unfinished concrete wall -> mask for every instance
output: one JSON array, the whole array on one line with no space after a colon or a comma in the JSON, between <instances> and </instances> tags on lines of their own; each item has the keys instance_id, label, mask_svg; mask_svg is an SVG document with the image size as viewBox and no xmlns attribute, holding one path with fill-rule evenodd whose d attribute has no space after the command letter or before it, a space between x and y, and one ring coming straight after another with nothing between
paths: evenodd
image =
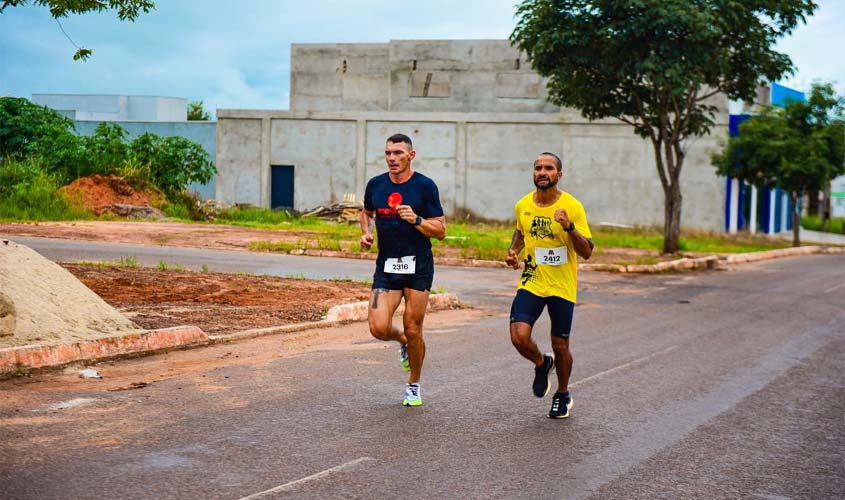
<instances>
[{"instance_id":1,"label":"unfinished concrete wall","mask_svg":"<svg viewBox=\"0 0 845 500\"><path fill-rule=\"evenodd\" d=\"M412 41L393 41L383 44L293 44L291 51L291 111L382 111L473 112L557 112L560 108L547 102L546 81L533 71L523 55L506 40L438 40Z\"/></svg>"},{"instance_id":2,"label":"unfinished concrete wall","mask_svg":"<svg viewBox=\"0 0 845 500\"><path fill-rule=\"evenodd\" d=\"M513 202L533 189L531 173L533 160L544 150L562 155L565 173L560 187L582 200L592 224L604 222L638 225L661 225L663 221L663 192L656 172L651 144L635 135L629 126L613 121L588 122L573 113L545 114L445 113L305 113L246 110L218 110L218 199L225 203L250 203L269 208L271 164L295 165L294 209L303 210L340 200L345 192L362 196L368 179L386 170L383 158L384 140L397 131L411 136L417 153L414 168L434 179L439 186L444 209L449 216L468 213L491 220L513 220ZM692 141L682 176L683 203L682 224L689 229L721 230L725 203L724 179L717 177L708 157L718 146L718 137L727 133L726 119L720 114L713 135Z\"/></svg>"},{"instance_id":3,"label":"unfinished concrete wall","mask_svg":"<svg viewBox=\"0 0 845 500\"><path fill-rule=\"evenodd\" d=\"M357 130L355 121L286 120L271 121L271 132L270 159L271 165L292 165L294 169L294 207L300 210L318 207L319 205L341 201L345 193L356 193Z\"/></svg>"},{"instance_id":4,"label":"unfinished concrete wall","mask_svg":"<svg viewBox=\"0 0 845 500\"><path fill-rule=\"evenodd\" d=\"M222 121L218 120L217 129L217 160L216 199L230 204L246 203L258 206L270 206L264 193L267 188L267 179L269 167L263 160L263 125L261 119L227 119Z\"/></svg>"}]
</instances>

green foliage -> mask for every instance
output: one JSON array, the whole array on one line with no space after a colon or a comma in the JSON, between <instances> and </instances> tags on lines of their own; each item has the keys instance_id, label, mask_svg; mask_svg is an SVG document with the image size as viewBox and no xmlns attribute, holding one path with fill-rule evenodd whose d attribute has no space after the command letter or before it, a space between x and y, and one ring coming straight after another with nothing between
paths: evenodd
<instances>
[{"instance_id":1,"label":"green foliage","mask_svg":"<svg viewBox=\"0 0 845 500\"><path fill-rule=\"evenodd\" d=\"M56 175L47 173L39 161L32 158L17 161L10 157L0 162L0 219L33 221L79 219L90 219L92 214L72 207L66 195L59 190L60 184Z\"/></svg>"},{"instance_id":2,"label":"green foliage","mask_svg":"<svg viewBox=\"0 0 845 500\"><path fill-rule=\"evenodd\" d=\"M116 171L122 165L129 160L129 145L126 140L127 132L119 124L103 122L97 126L93 135L83 138L90 162L86 166L85 172L77 172L77 178L94 174L107 175Z\"/></svg>"},{"instance_id":3,"label":"green foliage","mask_svg":"<svg viewBox=\"0 0 845 500\"><path fill-rule=\"evenodd\" d=\"M687 151L685 142L689 137L707 134L713 125L716 108L709 99L720 91L732 99L752 100L761 79L776 80L792 71L791 59L772 49L778 39L788 34L818 7L810 0L748 0L736 3L717 0L525 0L517 8L518 24L511 36L512 43L526 53L535 71L548 78L549 100L555 104L578 109L587 119L615 118L632 126L635 133L652 141L658 173L665 194L664 252L673 252L678 249L681 214L680 176Z\"/></svg>"},{"instance_id":4,"label":"green foliage","mask_svg":"<svg viewBox=\"0 0 845 500\"><path fill-rule=\"evenodd\" d=\"M155 3L151 0L4 0L0 6L0 14L8 7L15 7L25 5L29 3L40 6L47 6L52 17L56 18L65 17L71 14L81 14L111 10L115 10L120 21L134 21L142 12L147 13L155 8Z\"/></svg>"},{"instance_id":5,"label":"green foliage","mask_svg":"<svg viewBox=\"0 0 845 500\"><path fill-rule=\"evenodd\" d=\"M820 217L816 216L806 216L801 218L801 226L805 229L816 231L823 231L823 223ZM845 234L845 218L839 218L833 217L828 222L827 232L842 234Z\"/></svg>"},{"instance_id":6,"label":"green foliage","mask_svg":"<svg viewBox=\"0 0 845 500\"><path fill-rule=\"evenodd\" d=\"M121 21L134 21L141 12L147 13L155 8L155 3L151 0L3 0L0 4L0 15L8 7L24 6L29 3L39 6L45 6L49 8L51 16L57 20L62 31L68 39L77 49L73 56L73 60L80 60L84 61L94 53L91 49L80 47L67 35L59 22L59 18L65 17L69 14L81 14L93 12L100 12L114 10Z\"/></svg>"},{"instance_id":7,"label":"green foliage","mask_svg":"<svg viewBox=\"0 0 845 500\"><path fill-rule=\"evenodd\" d=\"M175 136L163 138L150 133L144 133L133 141L129 148L132 157L141 164L150 165L151 176L156 186L170 196L184 190L191 182L205 183L211 180L217 170L209 159L207 153L201 146L182 137Z\"/></svg>"},{"instance_id":8,"label":"green foliage","mask_svg":"<svg viewBox=\"0 0 845 500\"><path fill-rule=\"evenodd\" d=\"M834 177L845 173L845 118L843 114L843 99L836 96L830 84L814 84L807 102L791 101L783 108L767 108L761 116L756 116L742 123L739 128L739 135L730 138L724 150L711 158L720 175L734 177L759 187L765 186L776 187L791 193L823 190Z\"/></svg>"},{"instance_id":9,"label":"green foliage","mask_svg":"<svg viewBox=\"0 0 845 500\"><path fill-rule=\"evenodd\" d=\"M55 111L44 106L35 105L25 98L4 97L0 99L0 157L9 157L19 160L33 156L39 157L41 166L49 172L58 174L63 181L69 181L86 162L86 153L84 143L76 134L73 122Z\"/></svg>"},{"instance_id":10,"label":"green foliage","mask_svg":"<svg viewBox=\"0 0 845 500\"><path fill-rule=\"evenodd\" d=\"M793 223L793 246L799 246L799 218L797 202L806 191L815 192L822 190L837 176L845 173L845 101L840 97L836 96L831 84L814 84L807 102L789 101L784 108L768 108L760 115L743 122L739 128L739 135L730 138L724 150L712 156L712 161L719 174L733 177L757 186L776 187L788 192L794 204Z\"/></svg>"},{"instance_id":11,"label":"green foliage","mask_svg":"<svg viewBox=\"0 0 845 500\"><path fill-rule=\"evenodd\" d=\"M187 113L187 120L192 121L206 121L210 120L210 114L204 109L203 105L203 101L193 101L188 104Z\"/></svg>"}]
</instances>

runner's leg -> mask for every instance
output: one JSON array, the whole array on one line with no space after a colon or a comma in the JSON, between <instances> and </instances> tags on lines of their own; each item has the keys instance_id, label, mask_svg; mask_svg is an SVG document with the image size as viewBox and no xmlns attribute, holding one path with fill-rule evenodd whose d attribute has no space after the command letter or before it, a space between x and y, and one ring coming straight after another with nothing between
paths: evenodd
<instances>
[{"instance_id":1,"label":"runner's leg","mask_svg":"<svg viewBox=\"0 0 845 500\"><path fill-rule=\"evenodd\" d=\"M408 383L418 383L420 380L422 367L425 354L425 343L423 339L423 323L428 303L429 291L421 291L409 288L404 288L405 308L403 318L404 332L407 342L410 370Z\"/></svg>"},{"instance_id":2,"label":"runner's leg","mask_svg":"<svg viewBox=\"0 0 845 500\"><path fill-rule=\"evenodd\" d=\"M390 290L383 288L376 288L371 291L368 319L370 331L373 337L386 341L394 340L402 344L406 344L407 340L403 332L402 332L392 324L392 318L402 298L402 290Z\"/></svg>"},{"instance_id":3,"label":"runner's leg","mask_svg":"<svg viewBox=\"0 0 845 500\"><path fill-rule=\"evenodd\" d=\"M568 391L568 385L573 363L573 359L569 347L569 338L565 338L552 336L551 341L553 350L555 357L555 364L558 383L558 388L557 392L564 393Z\"/></svg>"}]
</instances>

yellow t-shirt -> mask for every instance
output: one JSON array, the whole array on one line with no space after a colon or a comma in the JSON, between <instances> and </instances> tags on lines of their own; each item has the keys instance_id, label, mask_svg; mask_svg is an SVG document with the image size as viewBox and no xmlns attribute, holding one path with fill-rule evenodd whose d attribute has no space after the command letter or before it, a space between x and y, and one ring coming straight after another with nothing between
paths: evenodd
<instances>
[{"instance_id":1,"label":"yellow t-shirt","mask_svg":"<svg viewBox=\"0 0 845 500\"><path fill-rule=\"evenodd\" d=\"M577 255L570 240L570 236L554 218L554 214L557 209L565 209L570 220L583 237L592 238L584 209L581 203L568 193L562 192L557 202L547 207L538 207L533 200L534 192L531 192L515 204L516 228L523 234L525 246L521 254L523 258L524 268L518 287L541 297L557 296L575 303L577 294Z\"/></svg>"}]
</instances>

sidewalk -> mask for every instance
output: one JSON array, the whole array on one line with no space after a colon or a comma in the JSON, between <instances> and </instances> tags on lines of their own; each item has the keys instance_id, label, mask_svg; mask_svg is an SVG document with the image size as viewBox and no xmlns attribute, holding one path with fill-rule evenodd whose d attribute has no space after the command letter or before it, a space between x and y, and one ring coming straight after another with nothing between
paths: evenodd
<instances>
[{"instance_id":1,"label":"sidewalk","mask_svg":"<svg viewBox=\"0 0 845 500\"><path fill-rule=\"evenodd\" d=\"M237 341L262 336L328 327L365 320L368 313L368 301L344 304L330 308L324 320L236 332L220 335L208 335L200 328L193 326L180 326L99 339L68 343L32 345L18 347L0 348L0 380L16 376L23 376L33 370L61 367L76 363L88 365L103 361L141 356L171 350ZM428 311L435 311L459 308L461 304L457 296L452 293L430 295ZM404 308L404 303L396 311L400 315Z\"/></svg>"},{"instance_id":2,"label":"sidewalk","mask_svg":"<svg viewBox=\"0 0 845 500\"><path fill-rule=\"evenodd\" d=\"M801 228L799 232L800 241L802 245L810 244L845 245L845 234L841 234L808 230ZM793 236L791 231L786 231L777 234L777 236L791 241Z\"/></svg>"}]
</instances>

